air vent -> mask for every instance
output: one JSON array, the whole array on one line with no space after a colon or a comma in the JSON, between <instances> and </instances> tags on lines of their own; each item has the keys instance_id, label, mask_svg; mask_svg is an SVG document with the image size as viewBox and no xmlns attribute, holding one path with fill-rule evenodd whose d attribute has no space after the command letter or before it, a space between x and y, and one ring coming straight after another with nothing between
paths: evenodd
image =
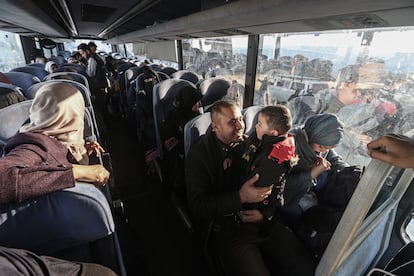
<instances>
[{"instance_id":1,"label":"air vent","mask_svg":"<svg viewBox=\"0 0 414 276\"><path fill-rule=\"evenodd\" d=\"M390 25L386 21L374 14L352 14L348 15L344 15L329 17L315 19L305 20L308 25L315 27L322 30L337 29L346 29L350 28L353 29L372 28L383 27L387 27Z\"/></svg>"},{"instance_id":2,"label":"air vent","mask_svg":"<svg viewBox=\"0 0 414 276\"><path fill-rule=\"evenodd\" d=\"M92 5L88 4L82 4L82 21L91 22L103 23L108 19L115 9L110 7Z\"/></svg>"}]
</instances>

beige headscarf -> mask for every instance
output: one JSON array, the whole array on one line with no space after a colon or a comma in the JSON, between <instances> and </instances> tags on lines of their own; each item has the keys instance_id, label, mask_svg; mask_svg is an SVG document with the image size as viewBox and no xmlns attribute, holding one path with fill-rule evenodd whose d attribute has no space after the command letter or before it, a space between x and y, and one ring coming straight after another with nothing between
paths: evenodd
<instances>
[{"instance_id":1,"label":"beige headscarf","mask_svg":"<svg viewBox=\"0 0 414 276\"><path fill-rule=\"evenodd\" d=\"M20 132L35 132L50 136L55 138L65 145L79 164L88 164L89 160L84 145L83 133L84 129L84 118L85 106L82 94L74 87L65 83L47 83L38 90L32 103L30 110L30 123L20 128Z\"/></svg>"}]
</instances>

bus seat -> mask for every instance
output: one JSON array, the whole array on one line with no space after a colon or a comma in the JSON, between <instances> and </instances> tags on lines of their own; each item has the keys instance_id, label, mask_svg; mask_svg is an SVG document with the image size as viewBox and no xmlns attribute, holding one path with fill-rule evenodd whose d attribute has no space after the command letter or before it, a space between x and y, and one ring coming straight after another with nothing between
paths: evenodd
<instances>
[{"instance_id":1,"label":"bus seat","mask_svg":"<svg viewBox=\"0 0 414 276\"><path fill-rule=\"evenodd\" d=\"M64 64L62 65L56 69L54 73L63 72L75 72L80 74L86 77L87 77L86 68L87 67L79 64Z\"/></svg>"},{"instance_id":2,"label":"bus seat","mask_svg":"<svg viewBox=\"0 0 414 276\"><path fill-rule=\"evenodd\" d=\"M205 134L210 131L211 131L211 127L210 125L211 123L210 112L208 112L200 115L199 115L188 122L186 124L184 128L184 142L185 156L187 156L192 144L196 143L199 139L201 135Z\"/></svg>"},{"instance_id":3,"label":"bus seat","mask_svg":"<svg viewBox=\"0 0 414 276\"><path fill-rule=\"evenodd\" d=\"M0 72L0 83L11 84L11 81L3 74L5 73Z\"/></svg>"},{"instance_id":4,"label":"bus seat","mask_svg":"<svg viewBox=\"0 0 414 276\"><path fill-rule=\"evenodd\" d=\"M165 73L158 71L155 72L157 73L160 80L161 81L168 79L170 79L170 76Z\"/></svg>"},{"instance_id":5,"label":"bus seat","mask_svg":"<svg viewBox=\"0 0 414 276\"><path fill-rule=\"evenodd\" d=\"M203 96L201 100L202 105L204 110L204 112L208 112L212 104L217 101L222 99L226 95L228 90L230 86L229 82L223 79L217 78L211 78L204 80L200 85L200 90Z\"/></svg>"},{"instance_id":6,"label":"bus seat","mask_svg":"<svg viewBox=\"0 0 414 276\"><path fill-rule=\"evenodd\" d=\"M160 72L161 72L169 76L170 77L172 77L172 73L173 74L178 71L175 68L171 67L165 67L163 68L162 68Z\"/></svg>"},{"instance_id":7,"label":"bus seat","mask_svg":"<svg viewBox=\"0 0 414 276\"><path fill-rule=\"evenodd\" d=\"M0 122L1 120L0 129L0 144L5 145L11 137L15 135L23 124L28 121L29 117L29 112L32 101L30 100L25 101L8 106L0 110Z\"/></svg>"},{"instance_id":8,"label":"bus seat","mask_svg":"<svg viewBox=\"0 0 414 276\"><path fill-rule=\"evenodd\" d=\"M44 69L45 68L45 64L43 63L28 63L30 64L25 64L27 65L25 66L36 67Z\"/></svg>"},{"instance_id":9,"label":"bus seat","mask_svg":"<svg viewBox=\"0 0 414 276\"><path fill-rule=\"evenodd\" d=\"M154 86L153 93L153 113L155 125L155 129L157 148L159 155L162 156L163 154L163 144L161 140L160 134L160 130L161 124L165 121L167 117L174 109L173 102L175 100L177 92L184 87L190 86L195 87L192 83L186 80L182 79L169 79L161 82Z\"/></svg>"},{"instance_id":10,"label":"bus seat","mask_svg":"<svg viewBox=\"0 0 414 276\"><path fill-rule=\"evenodd\" d=\"M54 62L59 66L65 64L67 62L65 58L62 56L56 56L54 57L50 57L49 60Z\"/></svg>"},{"instance_id":11,"label":"bus seat","mask_svg":"<svg viewBox=\"0 0 414 276\"><path fill-rule=\"evenodd\" d=\"M43 80L49 73L43 68L31 66L23 66L25 67L20 67L10 70L10 72L22 72L31 74L35 76L41 80Z\"/></svg>"},{"instance_id":12,"label":"bus seat","mask_svg":"<svg viewBox=\"0 0 414 276\"><path fill-rule=\"evenodd\" d=\"M0 242L2 246L22 248L38 252L36 253L46 254L102 238L114 232L114 223L109 205L103 193L91 184L78 183L75 187L56 192L43 196L27 200L21 203L16 203L4 205L0 205ZM31 229L30 235L27 235L27 229Z\"/></svg>"},{"instance_id":13,"label":"bus seat","mask_svg":"<svg viewBox=\"0 0 414 276\"><path fill-rule=\"evenodd\" d=\"M26 94L27 89L32 85L41 82L41 80L37 77L31 74L23 72L8 72L3 74L9 79L11 83L21 88L22 88L23 94Z\"/></svg>"},{"instance_id":14,"label":"bus seat","mask_svg":"<svg viewBox=\"0 0 414 276\"><path fill-rule=\"evenodd\" d=\"M243 117L245 124L245 134L249 136L253 133L254 133L256 124L257 124L258 118L258 114L261 109L263 109L263 106L251 106L242 110Z\"/></svg>"},{"instance_id":15,"label":"bus seat","mask_svg":"<svg viewBox=\"0 0 414 276\"><path fill-rule=\"evenodd\" d=\"M90 90L89 87L89 83L87 78L83 75L79 73L73 72L56 72L46 76L43 81L48 81L54 79L62 79L71 80L80 83Z\"/></svg>"},{"instance_id":16,"label":"bus seat","mask_svg":"<svg viewBox=\"0 0 414 276\"><path fill-rule=\"evenodd\" d=\"M181 79L186 80L194 84L195 85L199 81L199 77L194 73L190 71L186 70L179 70L171 75L171 78L177 79Z\"/></svg>"},{"instance_id":17,"label":"bus seat","mask_svg":"<svg viewBox=\"0 0 414 276\"><path fill-rule=\"evenodd\" d=\"M73 260L95 262L108 266L119 272L124 270L121 254L115 230L114 222L109 204L104 194L98 189L92 185L78 182L75 187L56 192L43 196L27 200L23 202L4 205L0 205L0 242L1 246L26 249L41 255L64 256ZM107 248L103 253L93 248L97 246L101 249L103 247ZM31 230L29 235L27 229Z\"/></svg>"}]
</instances>

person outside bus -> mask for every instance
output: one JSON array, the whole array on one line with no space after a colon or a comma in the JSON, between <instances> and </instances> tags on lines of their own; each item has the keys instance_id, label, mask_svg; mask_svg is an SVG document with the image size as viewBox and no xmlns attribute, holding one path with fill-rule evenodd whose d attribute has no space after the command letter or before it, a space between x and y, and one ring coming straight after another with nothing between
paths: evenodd
<instances>
[{"instance_id":1,"label":"person outside bus","mask_svg":"<svg viewBox=\"0 0 414 276\"><path fill-rule=\"evenodd\" d=\"M101 165L89 165L89 155L93 153L99 154L104 149L96 142L85 142L83 138L84 120L84 112L85 108L83 96L78 90L69 85L61 83L49 83L41 87L33 100L30 110L30 123L21 127L20 132L11 138L4 148L5 157L0 158L0 204L6 204L14 202L21 202L28 199L75 186L75 181L87 182L99 186L105 185L109 177L109 172Z\"/></svg>"},{"instance_id":2,"label":"person outside bus","mask_svg":"<svg viewBox=\"0 0 414 276\"><path fill-rule=\"evenodd\" d=\"M240 186L240 175L241 155L238 143L243 139L244 123L240 108L234 102L220 101L214 104L211 110L211 122L212 132L202 137L199 142L193 145L189 152L185 168L188 201L190 210L196 223L196 227L200 234L206 250L219 260L223 270L229 275L260 275L264 276L269 275L273 270L280 275L313 275L314 265L312 257L309 253L291 232L278 221L274 222L271 233L266 236L260 236L264 216L257 210L244 214L241 206L246 203L260 203L272 193L272 187L256 187L255 182L259 180L260 176L256 174ZM269 258L269 264L265 263L263 254Z\"/></svg>"},{"instance_id":3,"label":"person outside bus","mask_svg":"<svg viewBox=\"0 0 414 276\"><path fill-rule=\"evenodd\" d=\"M262 213L264 222L271 223L276 213L284 204L284 198L283 193L287 175L293 166L297 164L298 158L295 153L295 143L293 137L287 133L292 126L292 120L290 112L288 108L282 105L268 106L259 111L258 116L258 121L256 125L256 133L247 140L247 148L242 157L246 167L243 171L247 173L249 179L254 174L259 173L260 177L258 181L256 181L255 186L272 186L272 192L266 199L259 203L249 203L243 205L243 212L250 212L246 210L258 209Z\"/></svg>"}]
</instances>

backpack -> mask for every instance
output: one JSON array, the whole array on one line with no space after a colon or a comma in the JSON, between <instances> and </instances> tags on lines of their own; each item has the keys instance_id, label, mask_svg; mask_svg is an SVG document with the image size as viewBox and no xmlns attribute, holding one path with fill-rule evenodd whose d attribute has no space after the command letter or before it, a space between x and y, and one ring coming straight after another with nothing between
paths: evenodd
<instances>
[{"instance_id":1,"label":"backpack","mask_svg":"<svg viewBox=\"0 0 414 276\"><path fill-rule=\"evenodd\" d=\"M318 205L311 207L302 214L301 220L294 231L298 236L308 247L317 259L321 258L339 222L346 207L349 202L362 175L363 171L363 166L350 166L340 170L333 170L328 174L325 186L316 191L318 201Z\"/></svg>"},{"instance_id":2,"label":"backpack","mask_svg":"<svg viewBox=\"0 0 414 276\"><path fill-rule=\"evenodd\" d=\"M320 189L316 191L317 200L320 205L327 205L335 207L339 209L345 209L348 203L351 198L356 187L361 177L364 170L363 166L351 166L343 168L342 170L331 170L328 175L326 180L326 184Z\"/></svg>"}]
</instances>

